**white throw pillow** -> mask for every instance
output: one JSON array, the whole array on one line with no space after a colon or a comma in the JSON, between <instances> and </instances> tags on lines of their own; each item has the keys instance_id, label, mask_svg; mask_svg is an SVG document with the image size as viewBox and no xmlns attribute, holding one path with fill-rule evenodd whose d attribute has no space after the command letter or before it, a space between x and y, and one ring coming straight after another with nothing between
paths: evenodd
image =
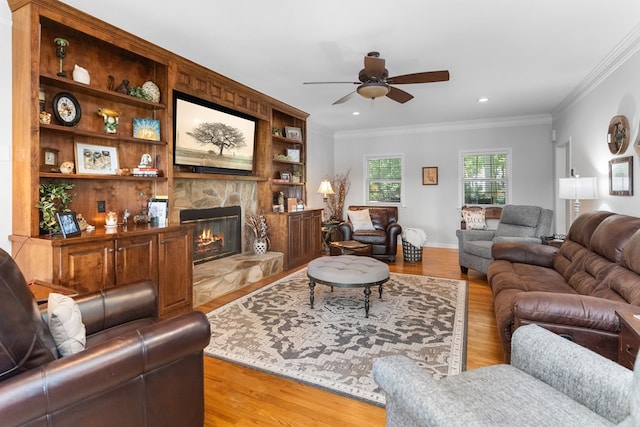
<instances>
[{"instance_id":1,"label":"white throw pillow","mask_svg":"<svg viewBox=\"0 0 640 427\"><path fill-rule=\"evenodd\" d=\"M466 229L473 230L486 230L487 228L485 217L485 210L484 209L480 210L462 210L463 218L466 224Z\"/></svg>"},{"instance_id":2,"label":"white throw pillow","mask_svg":"<svg viewBox=\"0 0 640 427\"><path fill-rule=\"evenodd\" d=\"M86 343L86 331L79 308L73 299L67 296L55 293L49 293L48 305L47 309L49 328L57 347L58 351L61 356L66 356L84 350Z\"/></svg>"},{"instance_id":3,"label":"white throw pillow","mask_svg":"<svg viewBox=\"0 0 640 427\"><path fill-rule=\"evenodd\" d=\"M359 210L349 210L348 215L349 219L353 226L353 231L360 231L375 230L370 217L369 209L363 209Z\"/></svg>"}]
</instances>

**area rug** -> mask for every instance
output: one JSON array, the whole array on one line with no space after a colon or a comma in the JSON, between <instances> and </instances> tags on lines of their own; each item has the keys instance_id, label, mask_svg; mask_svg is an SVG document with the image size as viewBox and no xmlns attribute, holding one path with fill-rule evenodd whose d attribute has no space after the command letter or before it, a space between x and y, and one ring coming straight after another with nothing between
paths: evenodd
<instances>
[{"instance_id":1,"label":"area rug","mask_svg":"<svg viewBox=\"0 0 640 427\"><path fill-rule=\"evenodd\" d=\"M384 394L374 381L371 374L373 362L380 357L401 354L411 358L424 368L425 374L438 378L462 372L466 364L466 325L467 281L394 273L383 286L382 300L378 298L377 288L372 290L369 318L365 318L363 288L347 289L316 285L314 307L310 309L308 277L303 269L208 313L212 334L210 344L204 349L207 355L288 378L381 406L385 404Z\"/></svg>"}]
</instances>

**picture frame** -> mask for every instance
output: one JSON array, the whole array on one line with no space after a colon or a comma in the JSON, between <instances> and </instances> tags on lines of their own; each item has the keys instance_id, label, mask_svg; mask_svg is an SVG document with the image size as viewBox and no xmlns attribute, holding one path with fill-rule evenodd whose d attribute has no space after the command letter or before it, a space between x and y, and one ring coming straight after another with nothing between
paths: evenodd
<instances>
[{"instance_id":1,"label":"picture frame","mask_svg":"<svg viewBox=\"0 0 640 427\"><path fill-rule=\"evenodd\" d=\"M82 235L79 224L77 220L77 214L74 212L56 212L56 217L62 234L64 238Z\"/></svg>"},{"instance_id":2,"label":"picture frame","mask_svg":"<svg viewBox=\"0 0 640 427\"><path fill-rule=\"evenodd\" d=\"M438 185L438 167L430 166L432 167L423 167L422 170L422 181L423 185Z\"/></svg>"},{"instance_id":3,"label":"picture frame","mask_svg":"<svg viewBox=\"0 0 640 427\"><path fill-rule=\"evenodd\" d=\"M290 161L293 162L299 163L300 161L300 150L298 149L287 149L287 157L288 155Z\"/></svg>"},{"instance_id":4,"label":"picture frame","mask_svg":"<svg viewBox=\"0 0 640 427\"><path fill-rule=\"evenodd\" d=\"M41 147L40 152L40 172L59 172L59 150L54 148L45 147Z\"/></svg>"},{"instance_id":5,"label":"picture frame","mask_svg":"<svg viewBox=\"0 0 640 427\"><path fill-rule=\"evenodd\" d=\"M286 127L284 128L285 132L285 136L286 138L298 141L302 141L302 132L300 128L294 127Z\"/></svg>"},{"instance_id":6,"label":"picture frame","mask_svg":"<svg viewBox=\"0 0 640 427\"><path fill-rule=\"evenodd\" d=\"M633 196L633 156L628 156L626 157L622 157L611 159L609 162L609 194L619 196Z\"/></svg>"},{"instance_id":7,"label":"picture frame","mask_svg":"<svg viewBox=\"0 0 640 427\"><path fill-rule=\"evenodd\" d=\"M116 147L89 144L78 142L75 143L75 155L76 169L78 174L115 175L119 167L118 156L118 151Z\"/></svg>"},{"instance_id":8,"label":"picture frame","mask_svg":"<svg viewBox=\"0 0 640 427\"><path fill-rule=\"evenodd\" d=\"M160 120L148 118L132 118L133 128L133 137L135 138L148 140L159 141L160 139Z\"/></svg>"},{"instance_id":9,"label":"picture frame","mask_svg":"<svg viewBox=\"0 0 640 427\"><path fill-rule=\"evenodd\" d=\"M168 199L162 198L152 198L148 200L148 215L152 220L154 222L153 218L157 218L157 225L161 226L165 226L167 221L168 215Z\"/></svg>"},{"instance_id":10,"label":"picture frame","mask_svg":"<svg viewBox=\"0 0 640 427\"><path fill-rule=\"evenodd\" d=\"M291 177L291 175L289 171L284 171L280 172L280 179L288 181L290 181Z\"/></svg>"}]
</instances>

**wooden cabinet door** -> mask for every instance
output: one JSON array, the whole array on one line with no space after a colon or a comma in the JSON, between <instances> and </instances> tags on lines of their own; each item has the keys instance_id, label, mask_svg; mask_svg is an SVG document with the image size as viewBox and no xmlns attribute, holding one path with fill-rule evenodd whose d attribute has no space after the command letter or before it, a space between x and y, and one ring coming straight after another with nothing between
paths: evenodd
<instances>
[{"instance_id":1,"label":"wooden cabinet door","mask_svg":"<svg viewBox=\"0 0 640 427\"><path fill-rule=\"evenodd\" d=\"M116 284L119 285L136 281L149 279L158 284L158 278L157 238L155 234L116 239L115 245L116 249L115 266Z\"/></svg>"},{"instance_id":2,"label":"wooden cabinet door","mask_svg":"<svg viewBox=\"0 0 640 427\"><path fill-rule=\"evenodd\" d=\"M184 230L164 233L160 233L158 237L158 250L159 256L158 271L159 315L164 318L192 310L193 266L192 262L193 240L191 228Z\"/></svg>"},{"instance_id":3,"label":"wooden cabinet door","mask_svg":"<svg viewBox=\"0 0 640 427\"><path fill-rule=\"evenodd\" d=\"M321 216L320 211L313 211L311 212L306 212L304 216L302 229L303 233L302 239L303 243L303 247L302 251L304 256L303 262L307 262L321 255L322 245Z\"/></svg>"},{"instance_id":4,"label":"wooden cabinet door","mask_svg":"<svg viewBox=\"0 0 640 427\"><path fill-rule=\"evenodd\" d=\"M288 216L288 243L287 258L285 263L287 269L295 267L302 263L304 258L303 233L303 216L299 214L293 214Z\"/></svg>"},{"instance_id":5,"label":"wooden cabinet door","mask_svg":"<svg viewBox=\"0 0 640 427\"><path fill-rule=\"evenodd\" d=\"M54 248L54 284L73 289L80 293L95 291L115 286L114 267L114 244L112 240L98 242L82 243Z\"/></svg>"}]
</instances>

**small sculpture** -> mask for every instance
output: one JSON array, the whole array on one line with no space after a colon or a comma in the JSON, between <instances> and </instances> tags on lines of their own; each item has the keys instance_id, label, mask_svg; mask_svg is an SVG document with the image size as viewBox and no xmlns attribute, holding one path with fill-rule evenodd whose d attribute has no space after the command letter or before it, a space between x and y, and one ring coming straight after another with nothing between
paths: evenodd
<instances>
[{"instance_id":1,"label":"small sculpture","mask_svg":"<svg viewBox=\"0 0 640 427\"><path fill-rule=\"evenodd\" d=\"M48 112L44 111L42 111L41 113L40 111L39 118L40 122L44 124L51 124L52 114Z\"/></svg>"},{"instance_id":2,"label":"small sculpture","mask_svg":"<svg viewBox=\"0 0 640 427\"><path fill-rule=\"evenodd\" d=\"M115 91L123 94L129 94L129 81L125 79L124 79L120 85L115 89Z\"/></svg>"},{"instance_id":3,"label":"small sculpture","mask_svg":"<svg viewBox=\"0 0 640 427\"><path fill-rule=\"evenodd\" d=\"M116 129L119 123L119 113L113 110L106 108L98 108L98 115L101 115L103 117L104 125L104 132L108 134L116 134Z\"/></svg>"},{"instance_id":4,"label":"small sculpture","mask_svg":"<svg viewBox=\"0 0 640 427\"><path fill-rule=\"evenodd\" d=\"M140 164L137 166L140 168L147 168L152 167L153 160L152 159L151 155L147 153L146 153L141 156Z\"/></svg>"},{"instance_id":5,"label":"small sculpture","mask_svg":"<svg viewBox=\"0 0 640 427\"><path fill-rule=\"evenodd\" d=\"M112 211L109 211L106 216L105 223L106 227L116 227L117 225L117 216L116 212Z\"/></svg>"},{"instance_id":6,"label":"small sculpture","mask_svg":"<svg viewBox=\"0 0 640 427\"><path fill-rule=\"evenodd\" d=\"M70 44L67 40L63 38L54 38L54 42L56 45L56 57L59 58L59 72L56 74L61 77L67 77L66 73L63 69L63 60L66 55L66 47Z\"/></svg>"},{"instance_id":7,"label":"small sculpture","mask_svg":"<svg viewBox=\"0 0 640 427\"><path fill-rule=\"evenodd\" d=\"M84 68L76 64L73 71L72 76L74 81L82 83L89 85L90 83L90 76L87 70Z\"/></svg>"},{"instance_id":8,"label":"small sculpture","mask_svg":"<svg viewBox=\"0 0 640 427\"><path fill-rule=\"evenodd\" d=\"M72 174L74 171L75 166L73 162L71 161L66 161L62 162L59 168L61 173L66 174Z\"/></svg>"}]
</instances>

